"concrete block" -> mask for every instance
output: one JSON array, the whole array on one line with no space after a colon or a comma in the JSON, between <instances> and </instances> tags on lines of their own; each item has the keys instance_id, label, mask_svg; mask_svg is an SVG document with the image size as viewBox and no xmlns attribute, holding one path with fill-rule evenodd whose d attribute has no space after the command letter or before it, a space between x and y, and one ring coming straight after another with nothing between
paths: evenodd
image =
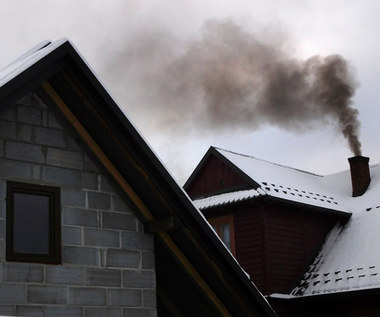
<instances>
[{"instance_id":1,"label":"concrete block","mask_svg":"<svg viewBox=\"0 0 380 317\"><path fill-rule=\"evenodd\" d=\"M45 163L45 158L41 146L18 142L8 141L5 144L5 157L7 158L30 162L39 163Z\"/></svg>"},{"instance_id":2,"label":"concrete block","mask_svg":"<svg viewBox=\"0 0 380 317\"><path fill-rule=\"evenodd\" d=\"M41 109L42 115L42 125L43 127L47 127L48 125L48 109Z\"/></svg>"},{"instance_id":3,"label":"concrete block","mask_svg":"<svg viewBox=\"0 0 380 317\"><path fill-rule=\"evenodd\" d=\"M94 317L92 316L101 317L121 317L121 309L119 308L98 307L86 307L85 310L85 317Z\"/></svg>"},{"instance_id":4,"label":"concrete block","mask_svg":"<svg viewBox=\"0 0 380 317\"><path fill-rule=\"evenodd\" d=\"M136 223L137 231L140 232L144 232L144 226L142 222L136 218Z\"/></svg>"},{"instance_id":5,"label":"concrete block","mask_svg":"<svg viewBox=\"0 0 380 317\"><path fill-rule=\"evenodd\" d=\"M13 122L11 122L0 120L0 139L5 140L16 140L17 136L17 125Z\"/></svg>"},{"instance_id":6,"label":"concrete block","mask_svg":"<svg viewBox=\"0 0 380 317\"><path fill-rule=\"evenodd\" d=\"M38 126L42 124L42 118L41 109L40 109L36 107L24 106L18 105L16 110L17 116L17 120L20 122L29 124L34 125L38 125Z\"/></svg>"},{"instance_id":7,"label":"concrete block","mask_svg":"<svg viewBox=\"0 0 380 317\"><path fill-rule=\"evenodd\" d=\"M111 206L111 196L110 194L95 192L88 192L87 191L89 208L107 210L109 210Z\"/></svg>"},{"instance_id":8,"label":"concrete block","mask_svg":"<svg viewBox=\"0 0 380 317\"><path fill-rule=\"evenodd\" d=\"M53 112L49 111L48 112L48 127L51 128L58 129L62 130L62 126L61 125L57 119Z\"/></svg>"},{"instance_id":9,"label":"concrete block","mask_svg":"<svg viewBox=\"0 0 380 317\"><path fill-rule=\"evenodd\" d=\"M151 270L138 270L140 271L132 270L124 270L123 273L123 286L129 288L155 288L156 286L156 280L155 271Z\"/></svg>"},{"instance_id":10,"label":"concrete block","mask_svg":"<svg viewBox=\"0 0 380 317\"><path fill-rule=\"evenodd\" d=\"M121 285L121 271L119 270L101 269L87 269L86 274L86 285L91 286L107 286L120 287Z\"/></svg>"},{"instance_id":11,"label":"concrete block","mask_svg":"<svg viewBox=\"0 0 380 317\"><path fill-rule=\"evenodd\" d=\"M154 308L157 306L156 291L157 290L149 289L144 289L143 292L143 306L149 308Z\"/></svg>"},{"instance_id":12,"label":"concrete block","mask_svg":"<svg viewBox=\"0 0 380 317\"><path fill-rule=\"evenodd\" d=\"M35 180L40 180L41 178L41 166L37 165L33 165L31 166L32 170L32 179Z\"/></svg>"},{"instance_id":13,"label":"concrete block","mask_svg":"<svg viewBox=\"0 0 380 317\"><path fill-rule=\"evenodd\" d=\"M155 267L155 257L154 252L148 251L143 251L142 254L142 269L154 269Z\"/></svg>"},{"instance_id":14,"label":"concrete block","mask_svg":"<svg viewBox=\"0 0 380 317\"><path fill-rule=\"evenodd\" d=\"M132 202L123 197L122 199L119 195L112 195L113 203L113 208L115 211L128 212L132 212L133 210L132 206L133 206Z\"/></svg>"},{"instance_id":15,"label":"concrete block","mask_svg":"<svg viewBox=\"0 0 380 317\"><path fill-rule=\"evenodd\" d=\"M82 140L78 137L77 136L73 137L67 135L66 142L66 147L68 150L77 151L82 151Z\"/></svg>"},{"instance_id":16,"label":"concrete block","mask_svg":"<svg viewBox=\"0 0 380 317\"><path fill-rule=\"evenodd\" d=\"M0 239L5 239L6 231L6 224L5 219L0 219Z\"/></svg>"},{"instance_id":17,"label":"concrete block","mask_svg":"<svg viewBox=\"0 0 380 317\"><path fill-rule=\"evenodd\" d=\"M62 240L62 244L65 245L81 245L82 243L82 232L80 227L74 227L62 226L61 228Z\"/></svg>"},{"instance_id":18,"label":"concrete block","mask_svg":"<svg viewBox=\"0 0 380 317\"><path fill-rule=\"evenodd\" d=\"M146 250L153 250L154 248L154 244L153 235L142 232L133 232L123 231L122 234L121 239L122 245L122 249L135 250L133 249Z\"/></svg>"},{"instance_id":19,"label":"concrete block","mask_svg":"<svg viewBox=\"0 0 380 317\"><path fill-rule=\"evenodd\" d=\"M135 216L132 214L121 213L107 212L102 212L102 227L104 228L120 230L133 231L137 230L136 229L136 225Z\"/></svg>"},{"instance_id":20,"label":"concrete block","mask_svg":"<svg viewBox=\"0 0 380 317\"><path fill-rule=\"evenodd\" d=\"M16 306L16 314L17 316L44 317L44 310L43 306L27 306L21 305L23 306Z\"/></svg>"},{"instance_id":21,"label":"concrete block","mask_svg":"<svg viewBox=\"0 0 380 317\"><path fill-rule=\"evenodd\" d=\"M0 261L4 261L5 259L5 241L2 239L0 239Z\"/></svg>"},{"instance_id":22,"label":"concrete block","mask_svg":"<svg viewBox=\"0 0 380 317\"><path fill-rule=\"evenodd\" d=\"M0 199L4 199L6 196L6 181L4 180L0 180Z\"/></svg>"},{"instance_id":23,"label":"concrete block","mask_svg":"<svg viewBox=\"0 0 380 317\"><path fill-rule=\"evenodd\" d=\"M57 306L46 306L45 309L45 316L43 317L82 317L83 315L83 308L81 307L58 306Z\"/></svg>"},{"instance_id":24,"label":"concrete block","mask_svg":"<svg viewBox=\"0 0 380 317\"><path fill-rule=\"evenodd\" d=\"M28 283L26 282L42 283L44 280L44 271L43 266L38 264L22 263L11 262L7 262L2 264L2 280L8 282L21 282Z\"/></svg>"},{"instance_id":25,"label":"concrete block","mask_svg":"<svg viewBox=\"0 0 380 317\"><path fill-rule=\"evenodd\" d=\"M84 244L88 246L112 247L119 248L120 246L120 241L119 232L117 231L112 230L100 229L84 228Z\"/></svg>"},{"instance_id":26,"label":"concrete block","mask_svg":"<svg viewBox=\"0 0 380 317\"><path fill-rule=\"evenodd\" d=\"M80 207L85 207L85 192L77 189L66 188L62 188L61 191L61 202L63 206Z\"/></svg>"},{"instance_id":27,"label":"concrete block","mask_svg":"<svg viewBox=\"0 0 380 317\"><path fill-rule=\"evenodd\" d=\"M4 284L0 284L0 303L5 304L25 304L26 302L26 289L25 285L19 284L15 284L8 283Z\"/></svg>"},{"instance_id":28,"label":"concrete block","mask_svg":"<svg viewBox=\"0 0 380 317\"><path fill-rule=\"evenodd\" d=\"M107 250L106 259L106 266L109 267L133 268L138 268L140 265L141 256L139 251L122 250L116 249L109 249Z\"/></svg>"},{"instance_id":29,"label":"concrete block","mask_svg":"<svg viewBox=\"0 0 380 317\"><path fill-rule=\"evenodd\" d=\"M123 309L123 317L157 317L157 310L155 309L148 309L130 308L127 308Z\"/></svg>"},{"instance_id":30,"label":"concrete block","mask_svg":"<svg viewBox=\"0 0 380 317\"><path fill-rule=\"evenodd\" d=\"M61 186L81 186L81 176L79 171L70 170L58 167L44 166L42 170L42 177L43 181L51 183L59 184Z\"/></svg>"},{"instance_id":31,"label":"concrete block","mask_svg":"<svg viewBox=\"0 0 380 317\"><path fill-rule=\"evenodd\" d=\"M6 178L19 179L30 179L31 173L31 168L30 164L21 162L5 160L6 159L0 159L0 177Z\"/></svg>"},{"instance_id":32,"label":"concrete block","mask_svg":"<svg viewBox=\"0 0 380 317\"><path fill-rule=\"evenodd\" d=\"M81 174L80 183L81 188L89 190L97 190L99 189L98 178L98 174L86 172L82 172Z\"/></svg>"},{"instance_id":33,"label":"concrete block","mask_svg":"<svg viewBox=\"0 0 380 317\"><path fill-rule=\"evenodd\" d=\"M69 304L77 305L90 306L102 306L106 305L106 289L104 288L91 288L83 287L77 288L71 287L70 289Z\"/></svg>"},{"instance_id":34,"label":"concrete block","mask_svg":"<svg viewBox=\"0 0 380 317\"><path fill-rule=\"evenodd\" d=\"M73 225L89 227L97 227L98 225L98 219L97 212L93 210L89 210L77 208L72 208L68 207L62 209L62 218L63 224L69 225Z\"/></svg>"},{"instance_id":35,"label":"concrete block","mask_svg":"<svg viewBox=\"0 0 380 317\"><path fill-rule=\"evenodd\" d=\"M16 306L12 305L0 305L0 315L8 316L12 316L16 315Z\"/></svg>"},{"instance_id":36,"label":"concrete block","mask_svg":"<svg viewBox=\"0 0 380 317\"><path fill-rule=\"evenodd\" d=\"M99 171L99 169L95 162L88 156L86 155L84 155L84 170L88 172L93 172L98 173Z\"/></svg>"},{"instance_id":37,"label":"concrete block","mask_svg":"<svg viewBox=\"0 0 380 317\"><path fill-rule=\"evenodd\" d=\"M105 176L101 175L100 182L100 190L103 192L111 193L115 193L115 189L113 185L111 185L107 178Z\"/></svg>"},{"instance_id":38,"label":"concrete block","mask_svg":"<svg viewBox=\"0 0 380 317\"><path fill-rule=\"evenodd\" d=\"M74 264L91 265L95 265L93 266L99 265L99 250L95 248L83 247L67 246L63 246L62 249L62 262L65 263Z\"/></svg>"},{"instance_id":39,"label":"concrete block","mask_svg":"<svg viewBox=\"0 0 380 317\"><path fill-rule=\"evenodd\" d=\"M142 295L141 290L133 289L109 289L108 292L107 301L107 305L114 306L135 307L141 307L142 303Z\"/></svg>"},{"instance_id":40,"label":"concrete block","mask_svg":"<svg viewBox=\"0 0 380 317\"><path fill-rule=\"evenodd\" d=\"M67 286L43 285L27 285L27 302L31 304L67 304Z\"/></svg>"},{"instance_id":41,"label":"concrete block","mask_svg":"<svg viewBox=\"0 0 380 317\"><path fill-rule=\"evenodd\" d=\"M73 285L84 285L84 279L85 273L83 267L75 267L55 266L46 266L46 283L49 284Z\"/></svg>"},{"instance_id":42,"label":"concrete block","mask_svg":"<svg viewBox=\"0 0 380 317\"><path fill-rule=\"evenodd\" d=\"M47 156L46 163L49 165L68 168L73 169L82 170L83 168L83 157L82 153L70 151L54 148L49 147L47 150Z\"/></svg>"},{"instance_id":43,"label":"concrete block","mask_svg":"<svg viewBox=\"0 0 380 317\"><path fill-rule=\"evenodd\" d=\"M61 148L65 148L66 144L63 132L60 130L51 129L51 128L36 127L35 130L35 140L37 144L46 145Z\"/></svg>"},{"instance_id":44,"label":"concrete block","mask_svg":"<svg viewBox=\"0 0 380 317\"><path fill-rule=\"evenodd\" d=\"M0 200L0 218L6 218L6 205L5 200Z\"/></svg>"},{"instance_id":45,"label":"concrete block","mask_svg":"<svg viewBox=\"0 0 380 317\"><path fill-rule=\"evenodd\" d=\"M29 143L33 142L32 141L33 127L29 125L19 124L18 127L18 140Z\"/></svg>"}]
</instances>

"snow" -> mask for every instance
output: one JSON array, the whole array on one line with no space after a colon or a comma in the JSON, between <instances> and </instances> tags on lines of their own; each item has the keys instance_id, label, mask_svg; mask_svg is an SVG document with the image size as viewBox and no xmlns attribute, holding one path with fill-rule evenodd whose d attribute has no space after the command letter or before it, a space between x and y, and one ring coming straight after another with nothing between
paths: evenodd
<instances>
[{"instance_id":1,"label":"snow","mask_svg":"<svg viewBox=\"0 0 380 317\"><path fill-rule=\"evenodd\" d=\"M252 157L216 148L216 150L249 177L260 185L261 189L269 196L307 205L328 209L336 211L351 213L342 201L338 200L325 183L323 176L314 174L262 160Z\"/></svg>"},{"instance_id":2,"label":"snow","mask_svg":"<svg viewBox=\"0 0 380 317\"><path fill-rule=\"evenodd\" d=\"M370 166L371 183L365 194L359 197L352 197L351 179L349 170L326 176L316 175L292 168L265 161L249 156L243 155L220 149L215 149L260 186L256 191L259 195L249 195L249 190L219 195L197 200L195 204L201 209L207 208L245 199L253 199L265 195L338 211L349 213L351 217L346 224L338 223L328 235L319 253L305 275L297 286L288 294L272 294L271 297L287 298L361 290L380 287L380 254L379 250L380 238L380 165Z\"/></svg>"},{"instance_id":3,"label":"snow","mask_svg":"<svg viewBox=\"0 0 380 317\"><path fill-rule=\"evenodd\" d=\"M0 70L0 87L4 86L4 85L27 69L46 56L67 41L66 39L62 39L52 43L49 41L45 41L41 43L24 54L17 59L6 67Z\"/></svg>"},{"instance_id":4,"label":"snow","mask_svg":"<svg viewBox=\"0 0 380 317\"><path fill-rule=\"evenodd\" d=\"M255 189L235 191L208 197L194 200L194 205L201 210L213 207L221 206L247 200L261 196L266 195L264 191L259 188L257 190Z\"/></svg>"}]
</instances>

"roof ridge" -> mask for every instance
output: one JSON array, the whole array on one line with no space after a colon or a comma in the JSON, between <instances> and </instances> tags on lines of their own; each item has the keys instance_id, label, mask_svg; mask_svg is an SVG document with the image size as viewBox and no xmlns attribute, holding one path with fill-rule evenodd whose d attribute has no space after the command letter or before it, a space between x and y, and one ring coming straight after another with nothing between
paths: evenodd
<instances>
[{"instance_id":1,"label":"roof ridge","mask_svg":"<svg viewBox=\"0 0 380 317\"><path fill-rule=\"evenodd\" d=\"M52 44L52 41L48 40L45 40L40 43L21 55L16 59L9 63L4 67L0 69L0 72L3 71L12 65L13 65L21 61L31 55Z\"/></svg>"},{"instance_id":2,"label":"roof ridge","mask_svg":"<svg viewBox=\"0 0 380 317\"><path fill-rule=\"evenodd\" d=\"M248 158L253 159L270 164L281 167L289 169L311 175L323 178L324 176L322 175L307 171L292 167L284 165L277 163L272 162L267 160L258 158L250 155L244 154L229 150L218 147L213 146L216 150L223 151L236 155Z\"/></svg>"}]
</instances>

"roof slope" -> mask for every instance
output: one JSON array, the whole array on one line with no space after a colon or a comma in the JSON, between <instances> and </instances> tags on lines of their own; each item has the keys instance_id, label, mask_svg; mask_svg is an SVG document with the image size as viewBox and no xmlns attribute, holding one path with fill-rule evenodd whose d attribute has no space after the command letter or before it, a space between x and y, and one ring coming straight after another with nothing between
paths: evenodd
<instances>
[{"instance_id":1,"label":"roof slope","mask_svg":"<svg viewBox=\"0 0 380 317\"><path fill-rule=\"evenodd\" d=\"M239 173L250 179L254 183L258 186L254 195L243 195L241 191L234 193L224 194L206 198L194 200L198 208L203 209L222 205L263 196L279 199L308 206L340 213L350 215L349 209L344 205L326 185L323 176L318 175L258 159L251 156L236 153L218 148L211 147L208 153L212 152L232 164L237 169ZM205 204L206 200L209 203Z\"/></svg>"},{"instance_id":2,"label":"roof slope","mask_svg":"<svg viewBox=\"0 0 380 317\"><path fill-rule=\"evenodd\" d=\"M380 254L379 250L380 232L380 165L370 166L371 182L365 194L358 197L352 197L351 179L349 170L326 176L321 176L262 160L252 157L217 148L211 148L208 153L211 152L233 164L237 171L243 174L259 186L255 189L241 190L194 200L196 205L200 210L262 197L278 198L292 202L305 204L310 206L338 211L351 216L347 222L347 217L340 223L336 225L327 237L319 253L297 286L286 296L276 294L272 297L289 298L317 295L336 294L342 292L359 291L380 288Z\"/></svg>"},{"instance_id":3,"label":"roof slope","mask_svg":"<svg viewBox=\"0 0 380 317\"><path fill-rule=\"evenodd\" d=\"M363 196L354 198L350 197L346 197L346 203L350 205L353 214L349 221L344 225L338 224L331 232L327 238L320 252L299 284L291 293L293 296L302 296L330 294L347 291L355 291L371 289L380 287L380 254L379 250L380 232L379 228L380 222L380 165L371 166L371 184L367 191ZM346 177L349 172L344 172L327 177L337 183ZM341 190L341 194L345 190Z\"/></svg>"},{"instance_id":4,"label":"roof slope","mask_svg":"<svg viewBox=\"0 0 380 317\"><path fill-rule=\"evenodd\" d=\"M109 94L85 61L71 43L65 39L53 43L45 42L25 54L9 66L0 72L0 110L10 106L28 92L36 91L52 109L75 130L76 136L83 141L83 145L120 188L133 202L141 214L137 214L149 230L155 233L158 242L175 261L166 263L179 266L191 279L219 313L228 316L276 316L266 301L223 245L184 192L173 179L157 157ZM163 222L169 226L164 228L157 226ZM169 257L163 257L163 262Z\"/></svg>"}]
</instances>

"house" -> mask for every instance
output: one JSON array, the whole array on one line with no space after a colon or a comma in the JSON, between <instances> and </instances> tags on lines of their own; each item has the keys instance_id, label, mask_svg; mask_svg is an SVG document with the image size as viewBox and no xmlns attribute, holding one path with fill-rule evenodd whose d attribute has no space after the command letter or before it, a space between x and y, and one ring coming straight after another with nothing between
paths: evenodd
<instances>
[{"instance_id":1,"label":"house","mask_svg":"<svg viewBox=\"0 0 380 317\"><path fill-rule=\"evenodd\" d=\"M380 305L377 299L380 293L380 254L378 250L380 215L380 165L369 166L369 158L358 156L349 159L350 170L326 176L321 176L211 146L184 186L186 191L211 224L259 289L264 293L279 316L380 316Z\"/></svg>"},{"instance_id":2,"label":"house","mask_svg":"<svg viewBox=\"0 0 380 317\"><path fill-rule=\"evenodd\" d=\"M176 183L71 43L65 39L55 42L45 42L29 51L0 72L0 315L35 316L108 316L112 317L191 316L276 316L265 299L221 242L185 193Z\"/></svg>"}]
</instances>

